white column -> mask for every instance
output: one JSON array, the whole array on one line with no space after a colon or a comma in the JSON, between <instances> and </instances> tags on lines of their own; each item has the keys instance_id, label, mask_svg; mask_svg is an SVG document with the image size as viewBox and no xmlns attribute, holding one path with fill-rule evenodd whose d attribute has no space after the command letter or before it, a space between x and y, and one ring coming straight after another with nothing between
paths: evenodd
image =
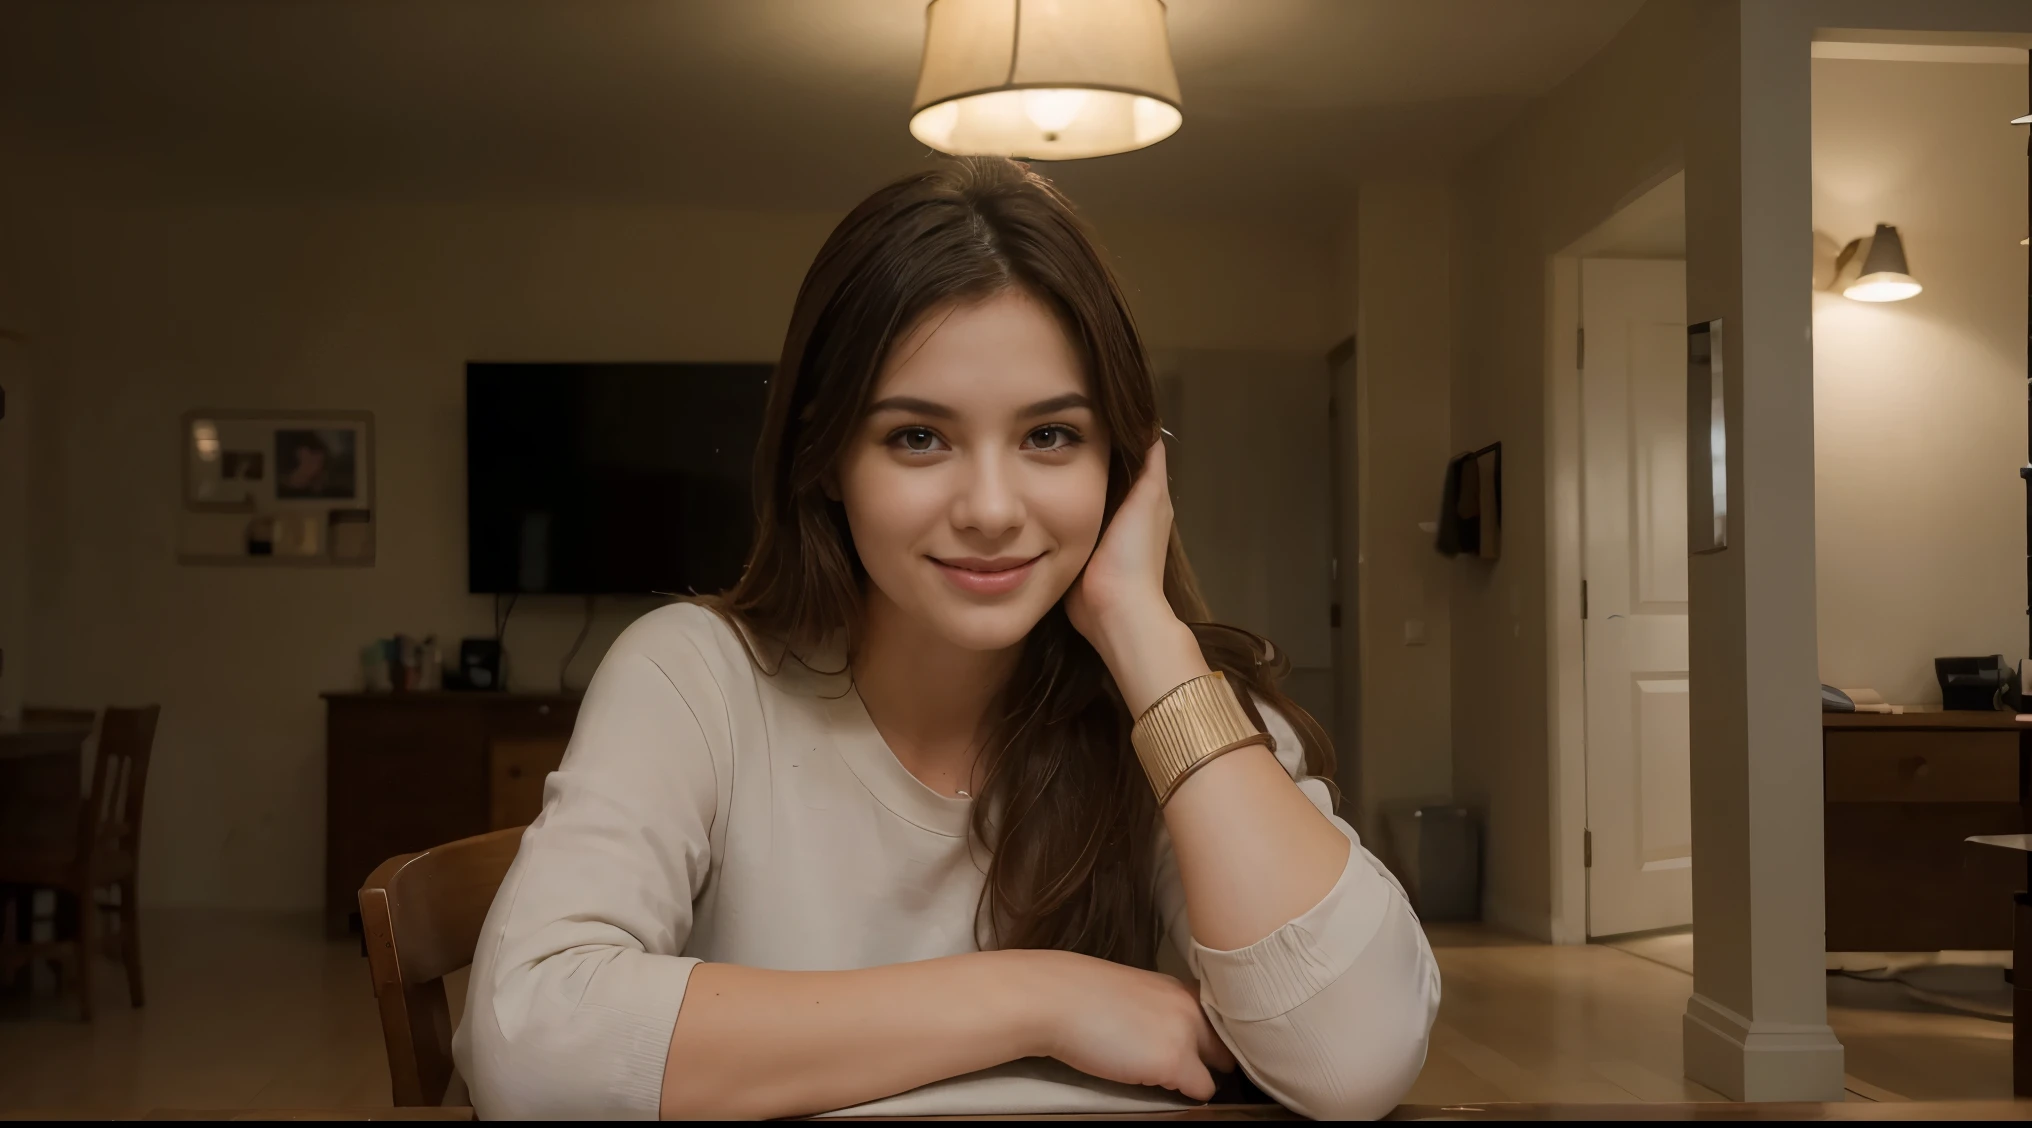
<instances>
[{"instance_id":1,"label":"white column","mask_svg":"<svg viewBox=\"0 0 2032 1128\"><path fill-rule=\"evenodd\" d=\"M1844 1089L1843 1049L1826 1023L1821 769L1815 615L1812 360L1810 339L1810 32L1766 0L1733 0L1698 7L1686 111L1688 294L1690 321L1722 319L1728 428L1729 546L1691 561L1692 799L1694 819L1695 982L1682 1024L1687 1077L1738 1100L1840 1100Z\"/></svg>"}]
</instances>

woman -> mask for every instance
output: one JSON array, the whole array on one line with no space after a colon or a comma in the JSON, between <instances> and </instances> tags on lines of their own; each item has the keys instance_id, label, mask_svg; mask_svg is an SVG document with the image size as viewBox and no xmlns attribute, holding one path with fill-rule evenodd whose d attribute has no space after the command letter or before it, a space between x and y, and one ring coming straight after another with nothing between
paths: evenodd
<instances>
[{"instance_id":1,"label":"woman","mask_svg":"<svg viewBox=\"0 0 2032 1128\"><path fill-rule=\"evenodd\" d=\"M1173 527L1148 363L1122 295L1065 199L1017 163L968 158L899 181L855 208L821 249L798 296L756 458L758 531L742 581L718 602L677 604L643 617L613 645L586 694L572 744L483 928L456 1052L481 1114L493 1116L781 1117L838 1109L930 1086L880 1107L895 1112L1155 1107L1153 1085L1202 1101L1238 1062L1268 1094L1309 1116L1374 1116L1390 1109L1418 1072L1439 993L1435 964L1400 890L1331 810L1325 734L1274 685L1282 664L1262 641L1207 619ZM1180 958L1197 985L1154 971L1161 946ZM1045 1057L1081 1088L1049 1084Z\"/></svg>"}]
</instances>

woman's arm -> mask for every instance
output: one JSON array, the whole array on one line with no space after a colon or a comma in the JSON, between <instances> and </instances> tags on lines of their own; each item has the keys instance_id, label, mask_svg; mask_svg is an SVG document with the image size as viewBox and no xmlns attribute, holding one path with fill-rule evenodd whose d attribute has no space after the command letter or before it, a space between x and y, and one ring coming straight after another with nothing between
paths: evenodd
<instances>
[{"instance_id":1,"label":"woman's arm","mask_svg":"<svg viewBox=\"0 0 2032 1128\"><path fill-rule=\"evenodd\" d=\"M719 781L732 778L718 689L683 620L709 613L688 606L657 611L629 629L611 648L587 693L563 768L547 781L544 812L528 831L479 938L454 1054L482 1117L524 1119L781 1116L832 1110L1025 1056L1048 1055L1108 1080L1168 1086L1204 1100L1214 1087L1201 1058L1223 1069L1234 1064L1190 991L1172 978L1058 951L979 953L857 971L781 972L704 962L683 954L690 940L694 896L709 883Z\"/></svg>"},{"instance_id":2,"label":"woman's arm","mask_svg":"<svg viewBox=\"0 0 2032 1128\"><path fill-rule=\"evenodd\" d=\"M1163 817L1176 849L1195 939L1213 948L1240 948L1259 941L1317 903L1334 885L1349 859L1349 842L1301 793L1269 749L1254 744L1225 755L1187 778L1165 806ZM1171 609L1163 590L1163 574L1174 526L1162 441L1153 444L1139 478L1119 508L1066 604L1070 618L1107 664L1131 717L1138 717L1172 688L1210 671L1194 635Z\"/></svg>"},{"instance_id":3,"label":"woman's arm","mask_svg":"<svg viewBox=\"0 0 2032 1128\"><path fill-rule=\"evenodd\" d=\"M1163 809L1163 819L1176 853L1195 941L1214 949L1239 949L1258 942L1319 902L1335 884L1348 863L1351 843L1302 793L1269 748L1254 744L1223 756L1186 778ZM1120 608L1096 645L1113 673L1132 716L1138 716L1173 687L1210 671L1193 633L1160 601Z\"/></svg>"},{"instance_id":4,"label":"woman's arm","mask_svg":"<svg viewBox=\"0 0 2032 1128\"><path fill-rule=\"evenodd\" d=\"M1243 949L1216 950L1194 940L1176 853L1165 834L1159 845L1155 890L1167 937L1201 985L1206 1013L1223 1038L1244 1058L1257 1082L1289 1109L1322 1119L1367 1119L1386 1113L1409 1089L1423 1067L1426 1043L1439 998L1439 974L1419 925L1394 880L1360 844L1353 829L1335 815L1328 783L1305 775L1303 746L1283 715L1259 702L1263 722L1278 742L1277 760L1301 793L1350 844L1348 864L1325 896L1285 926Z\"/></svg>"},{"instance_id":5,"label":"woman's arm","mask_svg":"<svg viewBox=\"0 0 2032 1128\"><path fill-rule=\"evenodd\" d=\"M913 963L839 972L786 972L707 963L695 969L672 1036L659 1105L663 1119L759 1119L803 1115L857 1104L1036 1053L1026 1026L1025 1001L1014 991L1000 952L966 954Z\"/></svg>"},{"instance_id":6,"label":"woman's arm","mask_svg":"<svg viewBox=\"0 0 2032 1128\"><path fill-rule=\"evenodd\" d=\"M1287 732L1282 751L1295 759L1289 771L1268 748L1252 745L1224 755L1186 778L1165 806L1162 819L1170 842L1160 878L1190 935L1177 938L1202 986L1202 1001L1217 1028L1257 1082L1294 1111L1325 1118L1372 1117L1388 1111L1416 1077L1438 1001L1438 979L1430 951L1401 892L1357 845L1352 829L1333 816L1322 782L1298 783L1296 741ZM1172 536L1172 514L1160 444L1111 523L1068 603L1068 613L1107 663L1130 712L1138 716L1174 687L1210 671L1195 638L1171 609L1163 594L1163 567Z\"/></svg>"},{"instance_id":7,"label":"woman's arm","mask_svg":"<svg viewBox=\"0 0 2032 1128\"><path fill-rule=\"evenodd\" d=\"M1226 1069L1234 1065L1188 989L1176 979L1066 952L1016 950L972 953L911 963L837 972L786 972L704 963L694 971L671 1040L659 1110L664 1118L774 1118L843 1108L1024 1057L1050 1055L1092 1075L1127 1083L1168 1087L1204 1101L1215 1087L1203 1059Z\"/></svg>"}]
</instances>

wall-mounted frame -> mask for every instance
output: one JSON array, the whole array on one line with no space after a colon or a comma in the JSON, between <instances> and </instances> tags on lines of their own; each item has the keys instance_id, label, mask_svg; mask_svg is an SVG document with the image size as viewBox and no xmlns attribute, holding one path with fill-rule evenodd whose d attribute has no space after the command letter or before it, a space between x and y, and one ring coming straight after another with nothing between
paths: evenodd
<instances>
[{"instance_id":1,"label":"wall-mounted frame","mask_svg":"<svg viewBox=\"0 0 2032 1128\"><path fill-rule=\"evenodd\" d=\"M1688 551L1692 554L1715 553L1728 547L1728 536L1726 381L1723 322L1719 319L1689 326L1687 352L1687 489Z\"/></svg>"},{"instance_id":2,"label":"wall-mounted frame","mask_svg":"<svg viewBox=\"0 0 2032 1128\"><path fill-rule=\"evenodd\" d=\"M1441 509L1434 541L1438 552L1450 558L1462 555L1492 561L1500 558L1502 513L1502 445L1500 441L1454 456L1446 468Z\"/></svg>"},{"instance_id":3,"label":"wall-mounted frame","mask_svg":"<svg viewBox=\"0 0 2032 1128\"><path fill-rule=\"evenodd\" d=\"M233 409L199 409L184 414L179 433L182 501L178 533L180 562L194 564L313 565L371 565L374 558L375 443L372 413L357 411L256 411Z\"/></svg>"}]
</instances>

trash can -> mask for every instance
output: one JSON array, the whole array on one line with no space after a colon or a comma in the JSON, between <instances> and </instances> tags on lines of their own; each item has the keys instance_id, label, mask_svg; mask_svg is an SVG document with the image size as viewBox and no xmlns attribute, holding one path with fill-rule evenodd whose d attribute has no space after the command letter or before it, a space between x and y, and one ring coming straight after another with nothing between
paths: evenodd
<instances>
[{"instance_id":1,"label":"trash can","mask_svg":"<svg viewBox=\"0 0 2032 1128\"><path fill-rule=\"evenodd\" d=\"M1389 812L1386 818L1392 841L1391 862L1421 920L1427 923L1473 921L1480 919L1480 839L1478 822L1468 808L1450 805L1422 805Z\"/></svg>"}]
</instances>

